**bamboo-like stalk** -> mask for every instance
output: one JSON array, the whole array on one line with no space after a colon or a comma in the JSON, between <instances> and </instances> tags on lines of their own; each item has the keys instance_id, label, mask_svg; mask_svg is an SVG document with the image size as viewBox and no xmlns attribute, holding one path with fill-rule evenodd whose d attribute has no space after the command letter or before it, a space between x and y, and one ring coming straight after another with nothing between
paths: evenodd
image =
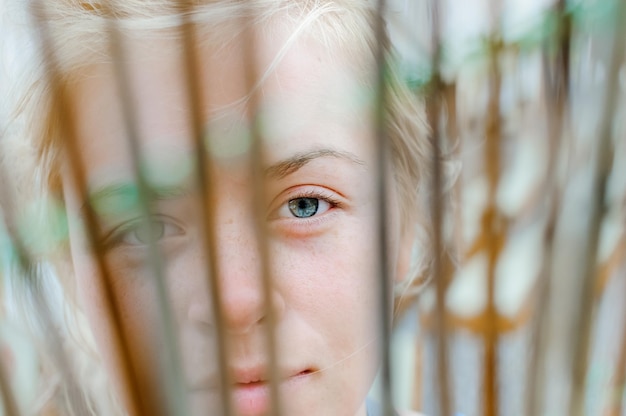
<instances>
[{"instance_id":1,"label":"bamboo-like stalk","mask_svg":"<svg viewBox=\"0 0 626 416\"><path fill-rule=\"evenodd\" d=\"M123 381L121 389L125 390L129 408L128 411L131 416L141 416L146 414L146 406L141 399L138 378L136 372L133 367L128 339L124 331L118 303L113 290L111 276L103 256L104 251L99 237L100 231L93 207L89 199L84 165L81 158L70 99L65 87L61 81L59 66L54 52L55 48L50 33L46 16L45 5L41 0L33 0L32 16L38 31L38 39L51 92L55 105L52 111L56 111L65 139L63 143L63 150L68 159L70 171L75 179L80 198L85 202L85 222L87 230L87 235L95 261L101 286L104 292L104 305L108 314L111 318L113 333L112 345L119 353Z\"/></svg>"},{"instance_id":2,"label":"bamboo-like stalk","mask_svg":"<svg viewBox=\"0 0 626 416\"><path fill-rule=\"evenodd\" d=\"M595 283L597 268L598 250L601 228L605 212L605 202L608 178L611 171L613 154L612 131L620 90L618 81L620 69L624 59L624 50L626 43L624 32L624 25L626 21L626 4L622 1L617 1L616 5L614 41L610 57L608 74L602 116L599 127L599 139L593 175L591 204L587 251L583 263L584 274L578 301L578 314L574 322L578 331L575 335L573 362L571 368L572 374L572 385L569 404L569 414L573 416L580 416L584 414L584 403L586 379L591 341L595 316L596 302L595 296L592 296Z\"/></svg>"},{"instance_id":3,"label":"bamboo-like stalk","mask_svg":"<svg viewBox=\"0 0 626 416\"><path fill-rule=\"evenodd\" d=\"M268 230L265 217L258 208L257 201L267 201L267 195L264 169L266 160L258 112L260 101L258 86L258 63L256 57L256 39L254 35L254 19L246 16L242 22L244 29L244 38L243 59L245 70L245 81L249 98L248 105L248 111L252 119L250 123L251 145L249 156L249 162L253 183L253 196L251 202L250 209L253 214L255 229L255 236L260 257L261 275L261 283L264 300L264 316L266 323L266 341L270 381L271 416L279 416L283 415L279 386L279 378L276 333L276 316L272 294L273 290L272 273L270 262ZM243 7L252 10L246 0ZM244 13L245 17L248 13Z\"/></svg>"},{"instance_id":4,"label":"bamboo-like stalk","mask_svg":"<svg viewBox=\"0 0 626 416\"><path fill-rule=\"evenodd\" d=\"M185 416L189 414L188 405L186 399L184 375L182 367L180 349L177 336L175 331L176 325L171 306L166 282L165 265L157 245L150 222L151 215L150 201L152 193L146 177L142 168L144 160L137 121L137 117L132 97L128 71L124 64L127 54L124 48L122 39L114 17L114 10L107 5L108 41L114 67L115 81L122 109L123 122L126 130L131 159L133 178L137 185L139 206L142 218L143 226L148 234L147 254L149 263L155 278L162 333L161 337L165 348L165 354L162 364L162 374L161 379L165 387L166 403L170 414Z\"/></svg>"},{"instance_id":5,"label":"bamboo-like stalk","mask_svg":"<svg viewBox=\"0 0 626 416\"><path fill-rule=\"evenodd\" d=\"M486 239L486 247L488 263L487 276L487 304L485 313L487 324L485 334L485 344L484 415L489 416L495 416L499 415L498 374L498 354L499 334L497 326L498 314L495 303L496 268L504 241L505 224L496 204L496 195L499 183L501 166L500 159L502 131L500 116L500 102L501 74L499 66L499 54L502 46L499 39L492 39L490 54L490 91L487 111L485 157L485 166L487 179L489 186L489 197L482 219L482 226Z\"/></svg>"},{"instance_id":6,"label":"bamboo-like stalk","mask_svg":"<svg viewBox=\"0 0 626 416\"><path fill-rule=\"evenodd\" d=\"M486 324L484 335L485 346L484 355L484 379L483 388L484 396L483 403L485 416L497 416L500 412L499 394L498 351L499 344L498 313L495 302L496 280L496 269L502 248L505 243L506 225L505 220L498 208L496 199L501 175L501 152L502 128L500 99L501 95L502 74L500 67L500 55L504 48L504 44L498 31L501 5L500 0L492 0L491 5L492 31L489 41L489 95L486 114L484 157L485 172L488 188L487 204L481 218L481 224L482 234L485 239L485 247L487 259L487 287L486 308L484 313Z\"/></svg>"},{"instance_id":7,"label":"bamboo-like stalk","mask_svg":"<svg viewBox=\"0 0 626 416\"><path fill-rule=\"evenodd\" d=\"M544 256L541 263L538 279L536 310L532 327L532 348L530 365L526 385L526 416L538 415L543 411L545 399L546 378L542 371L546 366L548 349L548 333L550 326L548 311L552 294L552 270L554 262L555 234L556 225L561 208L562 192L556 178L556 168L563 135L566 130L564 124L567 119L566 111L568 111L570 68L570 42L572 27L571 18L566 12L566 0L559 0L556 6L556 11L561 20L557 41L560 47L554 67L550 68L547 49L549 45L544 46L543 61L545 88L545 96L548 112L547 120L548 126L547 132L549 143L549 161L547 168L545 185L549 200L548 205L548 217L543 236Z\"/></svg>"},{"instance_id":8,"label":"bamboo-like stalk","mask_svg":"<svg viewBox=\"0 0 626 416\"><path fill-rule=\"evenodd\" d=\"M439 2L435 0L431 3L432 13L432 47L433 54L432 63L431 88L428 109L429 122L432 132L432 153L431 214L433 226L433 253L432 272L436 290L435 336L437 341L437 376L439 415L450 416L454 407L452 401L453 393L450 386L449 365L448 327L447 323L445 302L447 282L443 259L445 255L443 231L443 217L445 210L443 193L442 150L442 135L440 130L441 97L443 90L443 84L440 73L441 52Z\"/></svg>"},{"instance_id":9,"label":"bamboo-like stalk","mask_svg":"<svg viewBox=\"0 0 626 416\"><path fill-rule=\"evenodd\" d=\"M377 275L378 281L372 283L378 285L379 291L379 313L381 360L380 380L381 384L381 396L383 415L388 416L394 415L392 399L392 377L390 357L391 324L390 273L388 254L389 237L386 222L388 215L386 174L388 170L389 148L386 126L387 82L387 64L386 59L387 37L384 18L387 8L387 0L377 0L375 34L377 43L375 55L377 64L376 75L374 118L375 140L375 150L377 157L377 163L376 170L377 174L376 193L378 202L376 222L378 233L379 267Z\"/></svg>"},{"instance_id":10,"label":"bamboo-like stalk","mask_svg":"<svg viewBox=\"0 0 626 416\"><path fill-rule=\"evenodd\" d=\"M208 94L203 94L199 80L201 71L197 48L196 28L190 17L193 12L193 2L189 0L181 0L183 24L181 30L183 38L184 58L186 81L191 112L191 123L196 155L197 175L201 201L203 249L208 260L207 279L209 291L217 338L217 360L219 369L220 389L220 395L222 403L222 416L229 416L233 414L231 398L231 382L228 369L229 357L228 342L225 329L218 259L215 251L218 245L215 227L215 208L212 181L212 160L209 155L206 143L206 135L210 133L204 129L203 111L209 100Z\"/></svg>"}]
</instances>

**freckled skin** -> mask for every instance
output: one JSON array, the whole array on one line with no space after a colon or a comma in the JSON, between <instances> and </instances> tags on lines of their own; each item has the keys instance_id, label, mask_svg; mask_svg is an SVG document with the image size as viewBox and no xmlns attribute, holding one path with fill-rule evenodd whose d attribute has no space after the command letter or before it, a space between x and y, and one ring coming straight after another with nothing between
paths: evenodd
<instances>
[{"instance_id":1,"label":"freckled skin","mask_svg":"<svg viewBox=\"0 0 626 416\"><path fill-rule=\"evenodd\" d=\"M218 264L231 366L248 368L267 364L265 349L266 318L261 287L261 262L255 235L252 207L261 211L267 225L271 275L273 280L272 303L276 316L279 367L288 373L306 370L320 371L296 386L281 386L286 415L329 416L365 416L364 401L378 365L375 322L377 318L376 245L375 157L367 106L342 108L341 103L350 88L351 70L326 54L316 42L304 38L295 43L263 85L262 96L285 112L284 119L298 121L267 138L265 150L269 164L319 147L349 152L363 161L363 165L338 158L326 157L313 160L286 177L266 182L268 205L259 200L252 204L254 180L246 166L246 155L215 160L214 184ZM193 416L218 408L219 396L213 388L195 388L217 373L215 354L216 331L206 283L206 259L201 244L199 198L194 193L154 204L153 211L164 224L159 244L173 311ZM179 49L170 41L136 39L128 44L130 80L136 103L141 145L147 157L181 158L193 151ZM139 372L145 398L159 402L158 371L154 361L162 352L158 337L159 315L150 268L145 262L145 249L130 226L124 233L118 230L135 218L108 219L102 226L118 238L106 254L126 331L131 341L132 357ZM133 178L128 149L110 65L93 65L75 91L79 137L90 186ZM110 345L112 334L94 261L79 227L70 221L71 250L79 297L89 320L111 379L120 385L119 359ZM202 89L210 104L203 110L208 123L246 94L241 56L241 39L217 53L208 46L201 53L202 66L212 69L203 75ZM336 200L328 210L305 220L289 216L288 202L303 195ZM259 34L260 68L268 67L285 39L280 33L270 39ZM66 174L63 183L69 216L77 216L81 201ZM399 259L398 227L392 229L392 261ZM229 107L245 127L246 108ZM160 414L157 405L152 414Z\"/></svg>"}]
</instances>

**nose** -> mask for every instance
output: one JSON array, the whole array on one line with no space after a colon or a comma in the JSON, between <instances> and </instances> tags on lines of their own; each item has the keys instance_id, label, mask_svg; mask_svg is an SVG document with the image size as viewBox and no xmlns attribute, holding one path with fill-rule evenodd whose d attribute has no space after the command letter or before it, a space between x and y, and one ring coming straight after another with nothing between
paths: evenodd
<instances>
[{"instance_id":1,"label":"nose","mask_svg":"<svg viewBox=\"0 0 626 416\"><path fill-rule=\"evenodd\" d=\"M241 221L229 220L217 225L215 256L216 263L217 281L219 289L221 308L221 317L217 318L212 312L209 303L198 301L190 305L188 315L191 320L204 322L211 326L216 326L215 320L221 318L223 326L228 333L235 335L242 335L250 332L257 326L264 324L267 316L268 308L272 308L274 316L278 316L284 308L284 302L278 288L273 283L269 293L269 306L266 301L266 296L263 286L263 267L253 226L247 219Z\"/></svg>"}]
</instances>

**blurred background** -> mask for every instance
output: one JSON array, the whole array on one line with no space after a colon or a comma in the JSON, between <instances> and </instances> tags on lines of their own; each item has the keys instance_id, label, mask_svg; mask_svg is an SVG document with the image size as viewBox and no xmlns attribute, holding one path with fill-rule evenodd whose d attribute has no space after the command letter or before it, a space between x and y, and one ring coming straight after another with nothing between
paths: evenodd
<instances>
[{"instance_id":1,"label":"blurred background","mask_svg":"<svg viewBox=\"0 0 626 416\"><path fill-rule=\"evenodd\" d=\"M398 310L392 344L393 392L397 406L419 410L428 415L547 415L626 416L626 102L624 0L441 0L395 0L388 2L386 18L404 78L427 102L434 135L447 162L441 165L440 206L444 215L435 225L440 232L443 256L429 285L418 290L408 290ZM0 257L4 280L0 310L0 353L19 403L27 403L42 395L37 390L38 355L14 313L17 306L6 277L17 253L4 232L0 232ZM10 86L11 76L34 49L25 28L28 18L16 19L14 14L3 13L0 19L0 97ZM61 323L63 311L51 282L51 320ZM7 134L8 104L0 98L0 134ZM34 232L40 245L56 239L55 230L38 229ZM32 225L24 208L20 223Z\"/></svg>"},{"instance_id":2,"label":"blurred background","mask_svg":"<svg viewBox=\"0 0 626 416\"><path fill-rule=\"evenodd\" d=\"M392 1L390 7L390 28L408 79L430 99L430 114L437 113L439 124L436 129L444 154L458 165L451 169L457 181L444 185L451 193L441 235L451 258L441 261L442 298L445 306L445 325L436 319L437 284L430 284L397 326L393 353L398 401L432 415L440 414L441 377L447 378L449 413L465 415L625 415L626 403L626 242L625 229L626 179L625 90L623 1L472 0L468 1ZM447 352L443 372L438 362L444 344ZM444 328L445 340L438 334Z\"/></svg>"}]
</instances>

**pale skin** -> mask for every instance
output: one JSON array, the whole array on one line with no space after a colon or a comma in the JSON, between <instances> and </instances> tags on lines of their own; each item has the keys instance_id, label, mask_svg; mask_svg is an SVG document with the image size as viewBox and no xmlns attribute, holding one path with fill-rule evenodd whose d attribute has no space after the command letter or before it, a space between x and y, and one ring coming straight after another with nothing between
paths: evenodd
<instances>
[{"instance_id":1,"label":"pale skin","mask_svg":"<svg viewBox=\"0 0 626 416\"><path fill-rule=\"evenodd\" d=\"M268 104L265 117L272 121L263 132L265 143L266 201L252 201L255 182L248 167L248 148L234 146L248 126L250 109L241 100L246 96L241 37L228 47L217 50L208 45L201 51L202 89L208 103L203 110L211 135L215 203L217 252L225 328L228 338L234 406L239 416L259 416L267 413L266 319L261 285L261 263L252 215L260 215L266 225L273 283L272 307L275 314L280 391L285 415L338 416L365 416L365 397L377 370L377 241L376 156L371 121L371 106L345 99L364 86L354 80L365 77L311 39L298 39L264 82L260 94ZM129 42L129 70L142 148L158 184L180 186L152 205L153 218L181 349L184 375L193 416L219 409L220 396L215 385L218 369L215 359L216 330L207 287L206 256L203 250L199 195L180 169L193 152L183 69L179 46L172 42L138 37ZM139 230L137 209L131 207L128 211L100 212L107 261L145 396L150 401L159 396L155 360L162 350L153 342L159 317L151 269L146 260L146 244ZM83 79L72 89L76 107L77 133L91 191L105 207L120 186L133 182L126 132L110 64L96 64L85 70ZM84 206L69 171L63 172L63 186L70 224L71 253L78 297L91 326L111 380L121 386L118 356L110 346L113 335L95 263L79 219ZM388 195L391 216L387 220L390 231L391 279L404 278L410 245L398 224L395 193ZM278 32L257 37L259 68L269 67L287 36ZM275 120L285 121L278 129Z\"/></svg>"}]
</instances>

